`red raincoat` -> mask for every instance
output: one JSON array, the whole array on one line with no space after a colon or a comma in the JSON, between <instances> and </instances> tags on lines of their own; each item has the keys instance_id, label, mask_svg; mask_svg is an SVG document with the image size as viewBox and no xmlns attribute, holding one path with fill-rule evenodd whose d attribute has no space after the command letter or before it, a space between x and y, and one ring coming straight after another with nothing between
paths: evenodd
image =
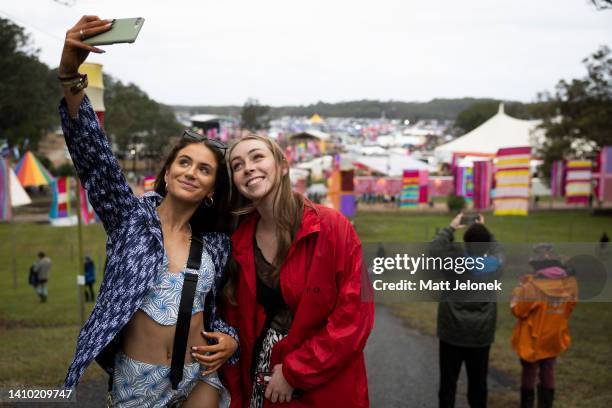
<instances>
[{"instance_id":1,"label":"red raincoat","mask_svg":"<svg viewBox=\"0 0 612 408\"><path fill-rule=\"evenodd\" d=\"M270 368L283 363L283 375L291 385L304 391L303 396L288 403L273 404L265 399L264 406L311 407L369 407L367 381L363 350L373 325L374 313L371 287L362 264L361 244L354 229L347 219L337 211L307 202L304 209L301 227L280 270L280 285L284 300L292 311L294 318L288 335L273 347ZM226 306L224 310L227 322L238 330L240 341L240 359L237 365L225 365L222 370L232 398L231 408L247 407L252 393L252 378L250 374L254 344L261 332L265 321L264 308L256 302L256 280L252 242L259 216L255 212L243 222L232 236L233 254L241 269L236 292L237 306Z\"/></svg>"}]
</instances>

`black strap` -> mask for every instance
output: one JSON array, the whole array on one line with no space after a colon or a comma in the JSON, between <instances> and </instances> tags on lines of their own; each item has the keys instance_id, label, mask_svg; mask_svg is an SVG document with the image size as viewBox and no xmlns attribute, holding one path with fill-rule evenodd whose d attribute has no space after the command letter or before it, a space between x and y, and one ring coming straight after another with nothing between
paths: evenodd
<instances>
[{"instance_id":1,"label":"black strap","mask_svg":"<svg viewBox=\"0 0 612 408\"><path fill-rule=\"evenodd\" d=\"M177 318L170 371L170 378L173 390L177 389L180 382L182 380L186 349L192 313L193 302L195 294L198 278L198 273L185 273L185 275ZM187 263L187 268L198 271L200 269L203 246L202 239L194 234L191 241L189 256Z\"/></svg>"}]
</instances>

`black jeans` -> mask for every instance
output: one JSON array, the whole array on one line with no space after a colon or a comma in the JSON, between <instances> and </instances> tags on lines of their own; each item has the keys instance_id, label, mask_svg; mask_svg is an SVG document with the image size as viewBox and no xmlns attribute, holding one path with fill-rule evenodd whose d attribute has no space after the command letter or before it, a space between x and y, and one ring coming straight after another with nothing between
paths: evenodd
<instances>
[{"instance_id":1,"label":"black jeans","mask_svg":"<svg viewBox=\"0 0 612 408\"><path fill-rule=\"evenodd\" d=\"M95 301L95 295L94 291L93 286L94 283L88 283L86 284L85 293L85 300L88 301Z\"/></svg>"},{"instance_id":2,"label":"black jeans","mask_svg":"<svg viewBox=\"0 0 612 408\"><path fill-rule=\"evenodd\" d=\"M490 346L482 347L465 347L452 345L441 340L440 339L439 360L440 371L439 408L453 408L455 404L456 386L463 361L465 362L468 382L468 390L467 395L469 404L471 408L487 408L487 375Z\"/></svg>"}]
</instances>

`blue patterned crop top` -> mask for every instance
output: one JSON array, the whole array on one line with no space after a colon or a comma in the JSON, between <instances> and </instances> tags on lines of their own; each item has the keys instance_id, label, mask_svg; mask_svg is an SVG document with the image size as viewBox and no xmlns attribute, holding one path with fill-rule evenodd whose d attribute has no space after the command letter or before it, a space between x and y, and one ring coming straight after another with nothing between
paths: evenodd
<instances>
[{"instance_id":1,"label":"blue patterned crop top","mask_svg":"<svg viewBox=\"0 0 612 408\"><path fill-rule=\"evenodd\" d=\"M167 255L164 251L163 261L152 285L139 308L143 311L159 324L167 326L176 325L178 311L185 274L186 266L180 273L173 273L169 272L169 264ZM200 270L192 310L192 314L199 312L204 310L204 300L207 294L212 288L214 277L214 266L211 257L204 248L202 256Z\"/></svg>"}]
</instances>

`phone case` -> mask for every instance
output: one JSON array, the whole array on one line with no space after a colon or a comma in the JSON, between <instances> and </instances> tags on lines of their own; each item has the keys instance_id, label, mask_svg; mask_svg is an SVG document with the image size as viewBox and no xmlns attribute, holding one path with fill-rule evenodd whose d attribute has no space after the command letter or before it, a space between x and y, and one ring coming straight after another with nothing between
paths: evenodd
<instances>
[{"instance_id":1,"label":"phone case","mask_svg":"<svg viewBox=\"0 0 612 408\"><path fill-rule=\"evenodd\" d=\"M116 19L113 24L110 30L92 37L86 39L83 42L87 44L96 46L99 45L107 45L119 43L133 43L136 39L144 22L144 18L136 18Z\"/></svg>"}]
</instances>

